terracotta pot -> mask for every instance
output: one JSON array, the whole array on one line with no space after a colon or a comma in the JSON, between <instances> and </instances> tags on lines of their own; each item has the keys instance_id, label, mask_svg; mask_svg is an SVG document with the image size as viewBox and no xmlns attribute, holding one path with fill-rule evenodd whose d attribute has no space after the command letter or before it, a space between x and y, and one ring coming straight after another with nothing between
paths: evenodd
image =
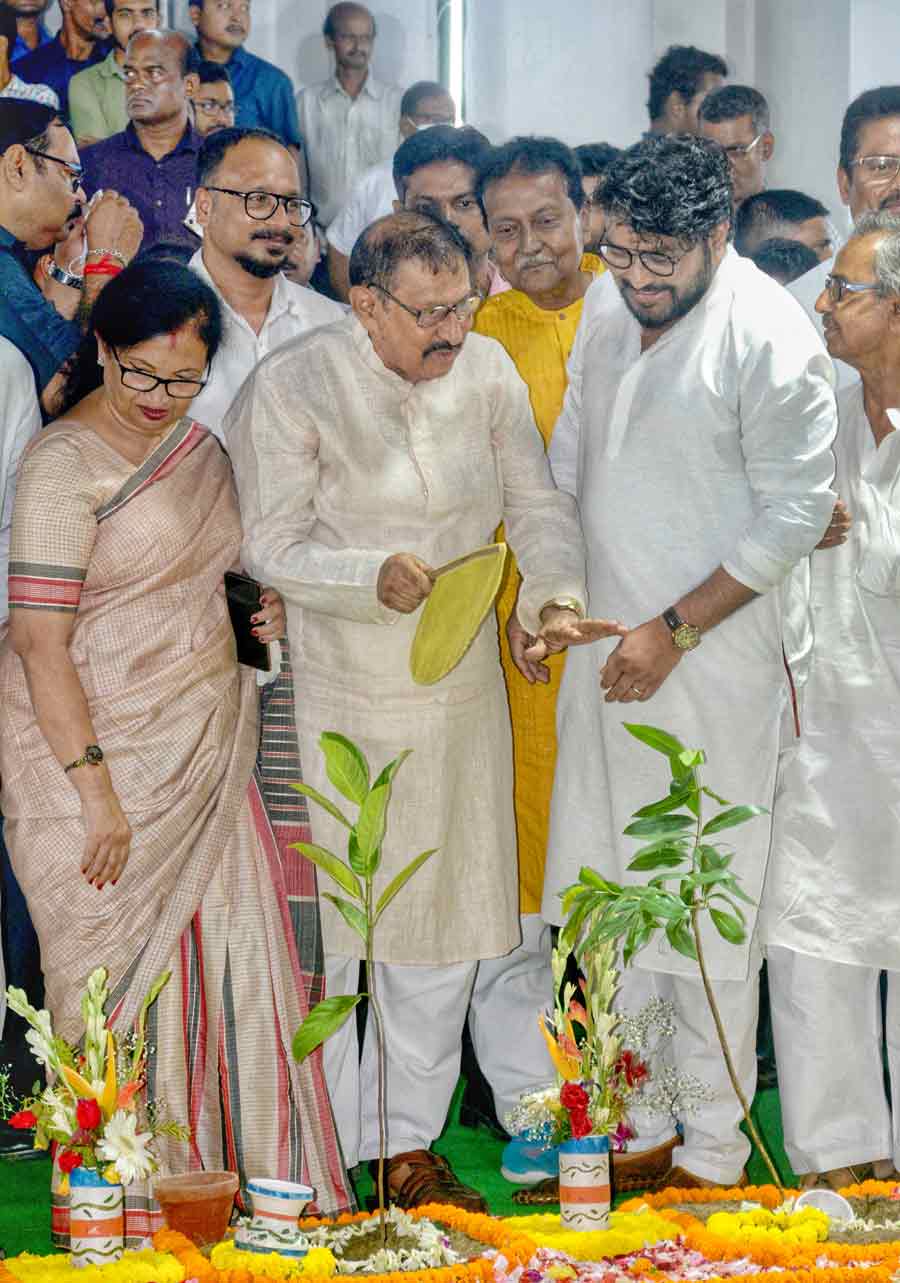
<instances>
[{"instance_id":1,"label":"terracotta pot","mask_svg":"<svg viewBox=\"0 0 900 1283\"><path fill-rule=\"evenodd\" d=\"M239 1179L236 1173L221 1171L217 1172L198 1172L158 1178L154 1184L154 1195L159 1203L167 1227L184 1234L200 1247L206 1247L221 1241L229 1225L235 1195L239 1186Z\"/></svg>"}]
</instances>

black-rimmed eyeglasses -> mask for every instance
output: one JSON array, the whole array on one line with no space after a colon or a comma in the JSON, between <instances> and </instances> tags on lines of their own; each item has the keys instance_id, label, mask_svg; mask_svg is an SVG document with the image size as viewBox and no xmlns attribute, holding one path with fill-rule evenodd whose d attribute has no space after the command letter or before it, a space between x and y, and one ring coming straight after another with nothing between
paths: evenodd
<instances>
[{"instance_id":1,"label":"black-rimmed eyeglasses","mask_svg":"<svg viewBox=\"0 0 900 1283\"><path fill-rule=\"evenodd\" d=\"M838 305L847 293L854 294L880 290L880 286L876 283L861 283L851 282L840 276L834 275L827 275L825 283L825 289L831 302Z\"/></svg>"},{"instance_id":2,"label":"black-rimmed eyeglasses","mask_svg":"<svg viewBox=\"0 0 900 1283\"><path fill-rule=\"evenodd\" d=\"M647 271L655 275L664 277L673 275L680 261L689 251L676 257L656 251L632 251L624 247L605 242L598 245L598 252L608 266L616 270L624 271L630 269L636 257Z\"/></svg>"},{"instance_id":3,"label":"black-rimmed eyeglasses","mask_svg":"<svg viewBox=\"0 0 900 1283\"><path fill-rule=\"evenodd\" d=\"M24 150L34 157L50 161L63 167L67 172L73 192L77 192L82 184L84 176L84 168L78 164L74 164L63 159L29 146L25 146Z\"/></svg>"},{"instance_id":4,"label":"black-rimmed eyeglasses","mask_svg":"<svg viewBox=\"0 0 900 1283\"><path fill-rule=\"evenodd\" d=\"M123 365L115 348L110 348L119 367L123 386L133 391L150 392L161 386L165 387L166 394L174 399L190 400L197 396L206 385L207 380L187 380L182 378L166 379Z\"/></svg>"},{"instance_id":5,"label":"black-rimmed eyeglasses","mask_svg":"<svg viewBox=\"0 0 900 1283\"><path fill-rule=\"evenodd\" d=\"M400 300L384 287L375 282L368 282L369 287L379 291L415 318L418 327L424 329L433 329L453 313L462 324L472 319L483 301L482 294L473 292L454 304L440 305L422 309L415 309Z\"/></svg>"},{"instance_id":6,"label":"black-rimmed eyeglasses","mask_svg":"<svg viewBox=\"0 0 900 1283\"><path fill-rule=\"evenodd\" d=\"M293 197L257 190L243 191L216 186L208 186L207 190L228 194L243 199L245 210L250 218L263 222L274 216L280 205L284 208L289 224L303 228L313 217L313 205L308 201L298 197Z\"/></svg>"}]
</instances>

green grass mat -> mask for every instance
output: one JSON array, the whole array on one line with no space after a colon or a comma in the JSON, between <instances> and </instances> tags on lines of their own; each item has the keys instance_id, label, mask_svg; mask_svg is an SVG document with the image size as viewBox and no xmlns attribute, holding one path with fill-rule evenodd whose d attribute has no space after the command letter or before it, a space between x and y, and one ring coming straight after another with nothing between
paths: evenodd
<instances>
[{"instance_id":1,"label":"green grass mat","mask_svg":"<svg viewBox=\"0 0 900 1283\"><path fill-rule=\"evenodd\" d=\"M50 1163L48 1158L28 1162L0 1160L0 1246L8 1256L24 1251L44 1253L51 1251L49 1231L49 1197ZM434 1148L448 1158L462 1181L477 1188L485 1197L493 1214L510 1215L531 1210L518 1208L511 1200L515 1189L501 1177L499 1169L503 1144L484 1130L465 1129L457 1122L459 1088L451 1110L451 1121ZM753 1110L754 1120L770 1148L783 1180L789 1184L793 1176L783 1150L780 1108L776 1089L758 1093ZM754 1151L747 1172L752 1183L769 1183L770 1178L762 1161ZM357 1190L361 1199L372 1192L372 1184L363 1168L358 1170Z\"/></svg>"}]
</instances>

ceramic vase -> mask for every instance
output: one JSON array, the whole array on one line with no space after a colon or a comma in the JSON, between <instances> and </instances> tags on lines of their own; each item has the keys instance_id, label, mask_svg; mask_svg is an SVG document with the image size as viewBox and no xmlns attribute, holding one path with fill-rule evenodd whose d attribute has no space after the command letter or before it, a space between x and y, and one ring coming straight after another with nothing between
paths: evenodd
<instances>
[{"instance_id":1,"label":"ceramic vase","mask_svg":"<svg viewBox=\"0 0 900 1283\"><path fill-rule=\"evenodd\" d=\"M116 1261L122 1256L124 1245L124 1190L122 1184L110 1184L98 1172L81 1167L70 1173L70 1252L73 1266L102 1265Z\"/></svg>"},{"instance_id":2,"label":"ceramic vase","mask_svg":"<svg viewBox=\"0 0 900 1283\"><path fill-rule=\"evenodd\" d=\"M589 1135L580 1139L570 1139L559 1145L559 1183L561 1222L564 1228L572 1230L601 1230L608 1227L610 1206L610 1149L608 1136Z\"/></svg>"}]
</instances>

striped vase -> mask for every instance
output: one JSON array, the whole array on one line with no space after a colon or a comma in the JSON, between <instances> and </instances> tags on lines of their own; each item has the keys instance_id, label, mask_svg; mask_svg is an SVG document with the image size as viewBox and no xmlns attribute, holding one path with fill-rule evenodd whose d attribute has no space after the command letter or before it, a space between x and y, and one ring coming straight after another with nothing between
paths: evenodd
<instances>
[{"instance_id":1,"label":"striped vase","mask_svg":"<svg viewBox=\"0 0 900 1283\"><path fill-rule=\"evenodd\" d=\"M70 1252L73 1266L100 1265L116 1261L122 1256L124 1244L124 1192L122 1184L110 1184L98 1172L81 1167L74 1170L70 1175Z\"/></svg>"},{"instance_id":2,"label":"striped vase","mask_svg":"<svg viewBox=\"0 0 900 1283\"><path fill-rule=\"evenodd\" d=\"M559 1186L561 1219L562 1227L573 1230L597 1230L608 1228L610 1205L610 1149L608 1136L589 1135L583 1138L567 1140L559 1145Z\"/></svg>"}]
</instances>

